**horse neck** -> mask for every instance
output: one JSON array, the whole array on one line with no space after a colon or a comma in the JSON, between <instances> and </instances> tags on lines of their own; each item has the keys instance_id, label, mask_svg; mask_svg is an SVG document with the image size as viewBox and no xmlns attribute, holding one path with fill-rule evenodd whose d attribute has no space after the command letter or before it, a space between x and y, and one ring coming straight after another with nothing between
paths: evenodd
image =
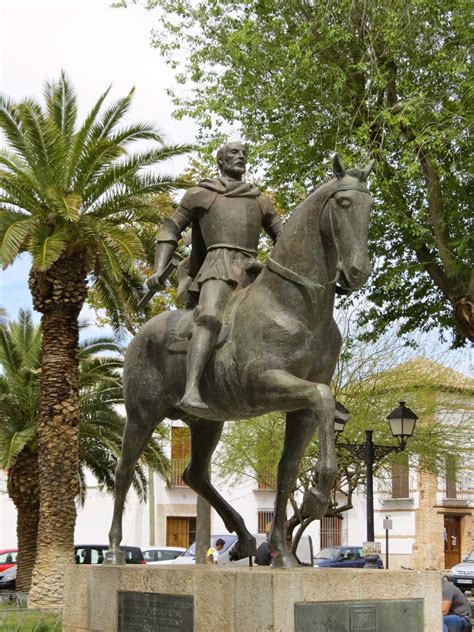
<instances>
[{"instance_id":1,"label":"horse neck","mask_svg":"<svg viewBox=\"0 0 474 632\"><path fill-rule=\"evenodd\" d=\"M315 284L325 285L333 279L335 274L336 260L332 261L322 240L320 229L320 216L329 195L329 182L317 189L297 207L284 227L271 254L271 259L287 269Z\"/></svg>"}]
</instances>

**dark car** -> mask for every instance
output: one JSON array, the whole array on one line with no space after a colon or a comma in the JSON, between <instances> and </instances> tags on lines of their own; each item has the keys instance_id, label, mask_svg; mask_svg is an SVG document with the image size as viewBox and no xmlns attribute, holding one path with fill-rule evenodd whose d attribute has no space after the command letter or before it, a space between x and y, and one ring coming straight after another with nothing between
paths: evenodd
<instances>
[{"instance_id":1,"label":"dark car","mask_svg":"<svg viewBox=\"0 0 474 632\"><path fill-rule=\"evenodd\" d=\"M16 582L17 566L13 565L4 570L0 572L0 590L10 590L14 591L16 587Z\"/></svg>"},{"instance_id":2,"label":"dark car","mask_svg":"<svg viewBox=\"0 0 474 632\"><path fill-rule=\"evenodd\" d=\"M330 547L322 549L314 556L314 567L345 568L363 568L366 562L361 546L341 546L337 547ZM376 562L378 568L383 568L383 562L378 555Z\"/></svg>"},{"instance_id":3,"label":"dark car","mask_svg":"<svg viewBox=\"0 0 474 632\"><path fill-rule=\"evenodd\" d=\"M102 545L87 544L83 545L75 545L74 549L75 557L76 564L102 564L104 560L106 551L108 550L108 545ZM146 564L140 547L130 546L121 546L120 549L124 553L126 564Z\"/></svg>"},{"instance_id":4,"label":"dark car","mask_svg":"<svg viewBox=\"0 0 474 632\"><path fill-rule=\"evenodd\" d=\"M461 591L474 591L474 548L467 557L465 557L461 563L456 565L449 571L448 580L455 584Z\"/></svg>"}]
</instances>

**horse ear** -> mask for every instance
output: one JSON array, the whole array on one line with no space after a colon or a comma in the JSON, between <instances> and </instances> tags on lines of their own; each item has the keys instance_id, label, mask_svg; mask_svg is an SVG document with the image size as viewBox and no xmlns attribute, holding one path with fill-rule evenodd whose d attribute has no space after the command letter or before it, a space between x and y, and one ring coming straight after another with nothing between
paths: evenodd
<instances>
[{"instance_id":1,"label":"horse ear","mask_svg":"<svg viewBox=\"0 0 474 632\"><path fill-rule=\"evenodd\" d=\"M346 172L344 166L343 166L338 154L336 153L333 160L333 170L335 175L340 178L344 176Z\"/></svg>"},{"instance_id":2,"label":"horse ear","mask_svg":"<svg viewBox=\"0 0 474 632\"><path fill-rule=\"evenodd\" d=\"M365 181L371 172L374 166L375 162L374 158L373 161L372 159L364 170L363 170L361 178L361 181Z\"/></svg>"}]
</instances>

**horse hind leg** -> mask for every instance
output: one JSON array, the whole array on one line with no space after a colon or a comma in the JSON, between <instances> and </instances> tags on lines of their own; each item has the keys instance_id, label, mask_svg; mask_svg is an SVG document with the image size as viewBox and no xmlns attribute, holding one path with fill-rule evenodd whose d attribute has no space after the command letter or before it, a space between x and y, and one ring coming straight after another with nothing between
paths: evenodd
<instances>
[{"instance_id":1,"label":"horse hind leg","mask_svg":"<svg viewBox=\"0 0 474 632\"><path fill-rule=\"evenodd\" d=\"M242 518L224 499L211 484L209 473L210 460L221 435L224 423L213 421L194 419L188 422L191 434L191 459L183 475L184 482L206 500L215 509L222 519L228 531L237 533L238 541L232 552L234 561L256 555L256 540L247 529Z\"/></svg>"},{"instance_id":2,"label":"horse hind leg","mask_svg":"<svg viewBox=\"0 0 474 632\"><path fill-rule=\"evenodd\" d=\"M124 564L125 562L123 554L120 549L120 545L122 538L122 521L125 502L128 491L132 483L136 464L151 438L156 426L165 418L166 413L157 409L156 401L146 400L139 401L129 398L126 402L127 420L123 436L121 455L117 466L115 478L115 492L114 509L111 527L109 533L109 549L106 554L104 564Z\"/></svg>"}]
</instances>

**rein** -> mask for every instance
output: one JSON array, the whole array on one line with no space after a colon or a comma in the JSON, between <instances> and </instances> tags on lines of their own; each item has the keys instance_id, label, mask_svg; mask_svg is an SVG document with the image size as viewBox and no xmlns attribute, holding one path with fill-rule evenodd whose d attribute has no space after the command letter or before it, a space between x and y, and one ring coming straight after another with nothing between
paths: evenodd
<instances>
[{"instance_id":1,"label":"rein","mask_svg":"<svg viewBox=\"0 0 474 632\"><path fill-rule=\"evenodd\" d=\"M339 245L335 234L332 213L329 211L329 220L332 240L336 249L337 257L337 261L335 275L333 279L323 284L315 282L284 266L277 262L269 256L267 260L266 268L294 284L300 285L311 292L323 290L328 286L336 283L342 268L342 260ZM329 195L324 202L320 211L320 218L324 210L330 199L338 192L344 190L356 190L352 187L340 187Z\"/></svg>"}]
</instances>

